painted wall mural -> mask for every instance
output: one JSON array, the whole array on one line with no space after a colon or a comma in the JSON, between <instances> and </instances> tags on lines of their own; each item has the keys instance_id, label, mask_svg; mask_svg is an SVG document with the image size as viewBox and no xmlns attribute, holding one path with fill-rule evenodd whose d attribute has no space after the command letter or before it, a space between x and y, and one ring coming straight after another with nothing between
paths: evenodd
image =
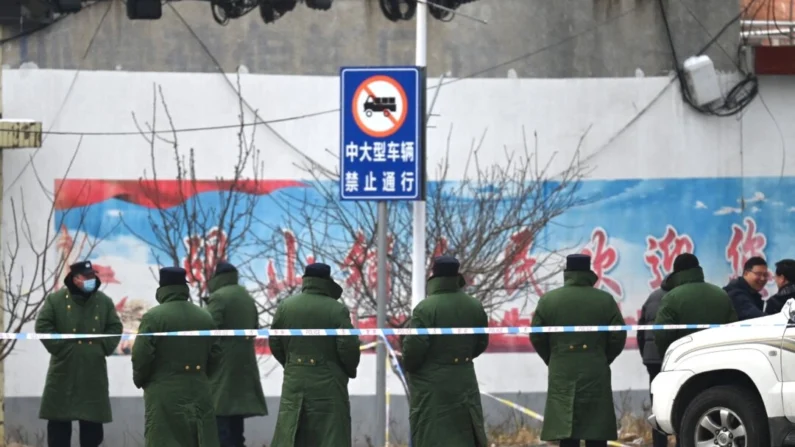
<instances>
[{"instance_id":1,"label":"painted wall mural","mask_svg":"<svg viewBox=\"0 0 795 447\"><path fill-rule=\"evenodd\" d=\"M591 255L599 287L615 296L628 324L636 324L643 301L672 269L674 257L685 252L695 253L700 259L708 280L721 286L741 272L743 263L751 256L762 256L773 262L792 256L793 236L789 229L795 222L795 199L782 193L795 183L795 178L685 179L583 181L577 192L588 200L564 213L532 240L520 230L503 243L510 258L503 276L503 288L511 299L491 313L491 326L529 326L535 301L561 278L542 283L536 279L544 253L567 246L562 255L576 251ZM167 192L178 186L172 181L152 184L129 181L70 179L62 184L56 219L64 248L79 238L74 229L81 228L93 238L112 228L93 254L107 292L115 298L126 332L134 333L143 311L155 304L154 297L139 294L140 284L123 284L117 278L117 272L129 268L157 270L156 252L116 265L104 265L101 261L108 252L123 256L122 243L147 247L145 240L153 238L150 219L158 219L152 209L177 206L181 203L174 193L157 205L147 198L146 189L155 188ZM310 227L284 227L287 217L299 210L286 207L297 190L312 197L312 185L304 182L277 180L259 182L259 188L234 193L260 195L254 211L258 222L249 229L262 241L277 240L278 249L269 254L260 247L244 248L226 256L228 235L221 229L211 227L206 235L186 234L180 252L181 263L191 274L191 283L198 296L205 294L206 270L223 257L234 263L244 262L256 277L248 282L260 302L271 305L283 294L300 287L303 264L325 260L303 249L302 239L310 236ZM375 288L377 272L375 251L366 249L366 235L360 232L355 239L338 242L342 261L336 267L336 279L350 291L346 299L357 327L376 328L374 317L358 310L356 285ZM533 351L526 336L492 335L488 353ZM219 191L228 186L209 180L197 195L185 196L185 200L202 202L208 208L217 205ZM440 237L435 243L434 256L446 252L453 237ZM400 324L406 315L390 315L392 325ZM259 354L268 354L267 340L260 340ZM117 354L129 355L130 344L121 344ZM636 349L635 338L629 337L627 349ZM139 279L151 282L154 288L154 276ZM765 294L774 293L772 282ZM263 326L267 326L267 314L263 314ZM83 210L79 215L70 211L79 208Z\"/></svg>"}]
</instances>

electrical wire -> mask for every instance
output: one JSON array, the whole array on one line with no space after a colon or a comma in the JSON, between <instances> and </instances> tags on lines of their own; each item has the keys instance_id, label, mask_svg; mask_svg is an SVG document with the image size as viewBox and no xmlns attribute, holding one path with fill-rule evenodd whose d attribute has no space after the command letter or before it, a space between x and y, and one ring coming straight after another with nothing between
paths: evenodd
<instances>
[{"instance_id":1,"label":"electrical wire","mask_svg":"<svg viewBox=\"0 0 795 447\"><path fill-rule=\"evenodd\" d=\"M785 174L787 145L780 123L768 105L764 98L760 90L758 94L759 101L771 119L776 129L781 145L781 155L779 179L779 184L782 182ZM735 59L723 46L718 43L718 45L723 52L735 65L738 70L743 74L751 70L740 62L746 60L740 56L741 47L738 48L738 57ZM681 4L704 31L711 37L713 42L717 42L717 38L711 35L707 28L694 13L694 12L687 7L683 0L679 0ZM753 17L754 19L766 2L761 2L760 6L754 11ZM743 158L742 141L743 126L740 126L741 137L740 142L741 146L740 153L740 157ZM749 9L756 0L754 0L747 6L741 14L741 16ZM743 45L747 45L748 41L748 36L743 39Z\"/></svg>"},{"instance_id":2,"label":"electrical wire","mask_svg":"<svg viewBox=\"0 0 795 447\"><path fill-rule=\"evenodd\" d=\"M233 129L238 129L242 127L249 127L281 123L306 119L331 113L332 111L321 111L318 112L269 120L259 120L252 122L222 125L183 128L164 130L165 129L151 131L147 129L146 134L166 134L224 130ZM78 136L93 136L97 137L106 136L141 136L141 130L134 131L104 132L68 131L42 131L41 135ZM9 130L5 130L7 132L12 132ZM0 132L4 131L0 128Z\"/></svg>"},{"instance_id":3,"label":"electrical wire","mask_svg":"<svg viewBox=\"0 0 795 447\"><path fill-rule=\"evenodd\" d=\"M636 6L586 29L555 42L535 49L531 51L492 66L472 72L460 77L444 81L437 85L429 86L426 90L431 90L483 75L512 64L555 49L579 38L597 31L606 26L610 25L640 8ZM260 120L250 123L244 123L243 126L252 126L273 124L300 120L339 112L340 108L335 108L311 113L269 120ZM56 135L119 136L140 135L140 131L118 131L96 132L74 131L43 131L42 134ZM236 124L161 130L154 130L158 134L209 131L240 128L241 124ZM193 31L192 35L202 46L205 52L210 52L206 45ZM210 54L211 59L215 61L216 69L220 66L216 58ZM222 72L227 82L231 84L225 72ZM177 12L178 17L182 16ZM183 18L183 23L187 23Z\"/></svg>"},{"instance_id":4,"label":"electrical wire","mask_svg":"<svg viewBox=\"0 0 795 447\"><path fill-rule=\"evenodd\" d=\"M759 91L759 85L758 78L753 74L740 70L746 76L730 89L723 99L722 103L718 105L700 106L696 104L684 75L684 71L679 62L667 13L663 0L657 0L660 10L671 50L676 77L680 84L680 91L684 102L697 112L707 115L725 117L736 115L742 112L756 97ZM696 55L701 55L719 39L732 25L738 21L757 0L752 0L741 12L726 24L720 30Z\"/></svg>"},{"instance_id":5,"label":"electrical wire","mask_svg":"<svg viewBox=\"0 0 795 447\"><path fill-rule=\"evenodd\" d=\"M168 3L169 8L173 11L189 32L201 47L204 52L211 60L228 85L250 112L254 114L256 121L262 124L275 136L284 144L303 157L307 160L312 161L311 157L294 145L281 134L275 130L272 126L264 121L259 114L260 113L248 103L232 82L224 71L222 66L216 57L212 53L209 48L191 26L172 4Z\"/></svg>"}]
</instances>

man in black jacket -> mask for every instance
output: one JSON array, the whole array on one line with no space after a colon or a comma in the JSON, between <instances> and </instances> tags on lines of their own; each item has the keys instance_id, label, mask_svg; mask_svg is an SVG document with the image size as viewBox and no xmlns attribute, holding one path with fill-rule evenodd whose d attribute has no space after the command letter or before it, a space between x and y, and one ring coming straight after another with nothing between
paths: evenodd
<instances>
[{"instance_id":1,"label":"man in black jacket","mask_svg":"<svg viewBox=\"0 0 795 447\"><path fill-rule=\"evenodd\" d=\"M779 313L790 298L795 298L795 260L791 259L785 259L776 263L775 275L774 279L778 287L778 292L767 300L765 308L765 314L770 315Z\"/></svg>"},{"instance_id":2,"label":"man in black jacket","mask_svg":"<svg viewBox=\"0 0 795 447\"><path fill-rule=\"evenodd\" d=\"M650 384L661 370L662 359L655 343L654 331L638 331L636 337L639 351L650 378ZM654 324L655 319L662 300L666 292L668 292L659 287L651 293L642 307L638 325L645 325ZM668 447L668 439L666 435L657 431L652 431L653 447Z\"/></svg>"},{"instance_id":3,"label":"man in black jacket","mask_svg":"<svg viewBox=\"0 0 795 447\"><path fill-rule=\"evenodd\" d=\"M765 286L767 282L769 273L767 263L762 257L751 257L744 263L743 275L729 282L724 288L731 299L738 317L740 321L764 316L763 309L764 303L760 292Z\"/></svg>"}]
</instances>

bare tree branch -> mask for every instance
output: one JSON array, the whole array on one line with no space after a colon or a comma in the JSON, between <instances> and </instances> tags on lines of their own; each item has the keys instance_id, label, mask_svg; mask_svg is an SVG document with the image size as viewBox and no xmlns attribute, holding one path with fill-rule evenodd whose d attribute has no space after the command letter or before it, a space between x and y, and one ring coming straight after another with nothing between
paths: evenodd
<instances>
[{"instance_id":1,"label":"bare tree branch","mask_svg":"<svg viewBox=\"0 0 795 447\"><path fill-rule=\"evenodd\" d=\"M211 180L198 178L196 171L196 157L194 148L184 149L180 144L174 121L161 87L154 87L151 122L141 125L134 113L133 119L142 137L150 147L150 174L144 173L140 180L140 187L152 205L147 220L151 235L144 235L127 222L122 221L129 232L148 245L158 265L181 266L187 270L189 282L199 298L208 295L207 283L219 261L232 259L239 268L247 266L252 260L251 250L264 249L250 230L255 221L255 210L260 198L260 187L264 166L255 143L256 126L251 126L251 134L246 134L246 123L238 76L239 129L237 136L237 155L231 178L218 176ZM159 178L157 157L163 143L170 147L176 172L174 180ZM168 138L154 132L158 118L166 120L172 132ZM214 191L216 198L198 201L197 195ZM158 117L158 108L162 108L162 116Z\"/></svg>"},{"instance_id":2,"label":"bare tree branch","mask_svg":"<svg viewBox=\"0 0 795 447\"><path fill-rule=\"evenodd\" d=\"M29 323L34 321L46 297L60 288L71 263L90 257L97 245L117 227L102 230L100 221L94 229L87 228L87 207L75 207L68 203L62 194L66 179L80 150L82 141L82 136L73 153L63 177L54 192L50 192L36 172L36 178L42 193L50 203L45 222L36 222L36 233L32 229L31 220L27 211L24 190L20 187L20 201L10 199L11 216L10 223L13 227L13 236L5 243L1 267L2 273L2 309L6 315L3 332L18 333ZM0 361L8 356L14 349L17 340L0 340ZM83 181L79 191L68 194L73 197L79 197L87 193L88 183ZM38 210L42 208L41 200L32 200ZM45 229L44 237L39 236L42 223ZM73 230L67 230L67 223ZM34 219L41 220L38 214Z\"/></svg>"},{"instance_id":3,"label":"bare tree branch","mask_svg":"<svg viewBox=\"0 0 795 447\"><path fill-rule=\"evenodd\" d=\"M559 215L585 202L576 192L587 171L579 162L579 146L561 174L551 172L557 152L542 164L535 133L531 144L525 135L525 145L517 151L504 147L505 159L498 163L484 163L481 154L493 148L484 149L485 133L465 152L451 146L451 127L445 157L435 168L435 182L428 185L427 197L426 260L444 254L456 256L467 279L469 293L481 300L488 311L523 296L526 304L543 294L550 281L559 271L560 251L544 247L545 231ZM373 202L340 202L338 189L339 173L315 162L297 165L313 182L314 189L281 196L280 208L286 220L278 230L303 228L308 233L297 241L298 250L340 268L344 275L345 297L360 319L374 316L376 309L376 210ZM388 205L389 235L388 310L390 326L403 326L411 305L412 206L410 202L392 202ZM466 161L461 179L450 179L451 152L459 161L463 155Z\"/></svg>"}]
</instances>

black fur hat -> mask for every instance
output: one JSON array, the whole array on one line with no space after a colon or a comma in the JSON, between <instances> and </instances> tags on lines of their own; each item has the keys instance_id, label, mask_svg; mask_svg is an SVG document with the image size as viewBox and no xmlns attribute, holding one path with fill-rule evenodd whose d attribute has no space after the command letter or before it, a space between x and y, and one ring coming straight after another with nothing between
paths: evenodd
<instances>
[{"instance_id":1,"label":"black fur hat","mask_svg":"<svg viewBox=\"0 0 795 447\"><path fill-rule=\"evenodd\" d=\"M187 284L187 274L185 269L178 267L165 267L160 269L160 274L159 283L160 287L175 285L183 285Z\"/></svg>"},{"instance_id":2,"label":"black fur hat","mask_svg":"<svg viewBox=\"0 0 795 447\"><path fill-rule=\"evenodd\" d=\"M567 256L566 261L566 266L565 271L591 271L591 257L587 255L583 254L573 254Z\"/></svg>"},{"instance_id":3,"label":"black fur hat","mask_svg":"<svg viewBox=\"0 0 795 447\"><path fill-rule=\"evenodd\" d=\"M432 277L454 277L459 275L460 262L455 257L449 256L441 256L434 259L432 270Z\"/></svg>"},{"instance_id":4,"label":"black fur hat","mask_svg":"<svg viewBox=\"0 0 795 447\"><path fill-rule=\"evenodd\" d=\"M314 263L306 266L305 268L304 277L312 277L328 279L331 277L331 269L329 265L322 263Z\"/></svg>"}]
</instances>

